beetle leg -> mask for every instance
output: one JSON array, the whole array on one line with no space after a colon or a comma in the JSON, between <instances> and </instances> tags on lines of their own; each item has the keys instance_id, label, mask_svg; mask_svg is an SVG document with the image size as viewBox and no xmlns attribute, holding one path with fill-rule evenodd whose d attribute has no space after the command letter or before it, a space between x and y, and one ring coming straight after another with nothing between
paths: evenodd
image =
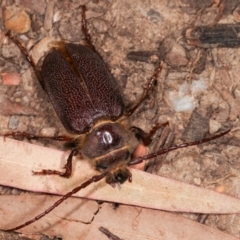
<instances>
[{"instance_id":1,"label":"beetle leg","mask_svg":"<svg viewBox=\"0 0 240 240\"><path fill-rule=\"evenodd\" d=\"M105 228L101 226L99 229L99 231L100 231L104 234L110 239L117 240L122 240L117 236L115 235L106 228Z\"/></svg>"},{"instance_id":2,"label":"beetle leg","mask_svg":"<svg viewBox=\"0 0 240 240\"><path fill-rule=\"evenodd\" d=\"M156 123L152 128L149 133L149 136L152 137L153 137L157 130L170 124L169 123L168 121L164 123L159 124L161 123Z\"/></svg>"},{"instance_id":3,"label":"beetle leg","mask_svg":"<svg viewBox=\"0 0 240 240\"><path fill-rule=\"evenodd\" d=\"M65 136L47 137L49 136L39 136L24 132L17 132L19 131L10 133L4 135L4 140L7 137L12 136L10 137L16 138L20 137L24 137L30 140L33 139L37 140L38 139L47 139L61 141L73 141L74 139L73 137Z\"/></svg>"},{"instance_id":4,"label":"beetle leg","mask_svg":"<svg viewBox=\"0 0 240 240\"><path fill-rule=\"evenodd\" d=\"M133 113L140 105L150 94L153 90L156 85L157 81L157 79L162 69L162 67L160 64L155 70L148 83L148 86L143 94L143 95L138 101L135 106L130 109L123 115L128 116L129 116L133 114Z\"/></svg>"},{"instance_id":5,"label":"beetle leg","mask_svg":"<svg viewBox=\"0 0 240 240\"><path fill-rule=\"evenodd\" d=\"M25 223L13 228L4 230L9 232L11 231L15 231L22 228L27 226L40 219L49 213L62 203L64 201L70 197L74 194L85 188L91 184L95 182L97 182L104 178L106 176L107 172L105 172L94 176L90 179L83 183L79 186L75 188L70 192L69 192L61 197L61 198L46 210L42 213L38 215L32 219L26 222Z\"/></svg>"},{"instance_id":6,"label":"beetle leg","mask_svg":"<svg viewBox=\"0 0 240 240\"><path fill-rule=\"evenodd\" d=\"M90 34L88 32L86 17L86 7L84 4L82 7L82 31L85 36L85 40L88 46L89 47L96 52L97 52L97 51L92 43Z\"/></svg>"},{"instance_id":7,"label":"beetle leg","mask_svg":"<svg viewBox=\"0 0 240 240\"><path fill-rule=\"evenodd\" d=\"M58 175L62 177L69 178L71 176L72 170L72 162L73 156L76 156L79 152L79 150L77 149L73 149L70 154L67 160L67 162L64 167L65 171L66 172L61 172L56 170L52 170L44 169L42 171L38 172L33 171L33 174L36 175Z\"/></svg>"},{"instance_id":8,"label":"beetle leg","mask_svg":"<svg viewBox=\"0 0 240 240\"><path fill-rule=\"evenodd\" d=\"M147 146L152 142L152 138L153 136L159 128L164 127L170 123L166 122L161 124L159 123L155 124L152 128L149 133L144 132L142 129L135 126L131 127L132 130L136 133L138 138L140 138L145 146Z\"/></svg>"},{"instance_id":9,"label":"beetle leg","mask_svg":"<svg viewBox=\"0 0 240 240\"><path fill-rule=\"evenodd\" d=\"M18 47L26 58L29 63L30 63L33 68L40 83L44 90L43 81L42 82L40 74L32 58L29 54L28 50L21 44L19 40L12 35L10 31L8 31L5 35L9 38L14 42L17 47L18 45Z\"/></svg>"}]
</instances>

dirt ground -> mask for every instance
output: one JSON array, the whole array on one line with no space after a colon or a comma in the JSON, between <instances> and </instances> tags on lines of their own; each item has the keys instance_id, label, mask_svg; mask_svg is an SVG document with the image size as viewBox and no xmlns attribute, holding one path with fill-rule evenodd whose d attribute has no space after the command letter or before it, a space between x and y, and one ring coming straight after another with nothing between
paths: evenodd
<instances>
[{"instance_id":1,"label":"dirt ground","mask_svg":"<svg viewBox=\"0 0 240 240\"><path fill-rule=\"evenodd\" d=\"M46 95L41 89L34 72L16 46L4 37L7 28L15 30L17 36L24 45L32 51L36 60L42 52L45 42L37 48L33 47L42 40L49 41L48 37L58 40L77 42L81 41L83 36L81 32L81 10L80 5L85 4L87 8L88 27L95 47L104 59L122 90L124 99L127 106L136 102L154 71L156 65L160 60L163 67L155 90L151 95L138 109L132 117L132 125L139 127L148 133L154 124L159 123L169 122L169 126L158 132L149 148L149 152L155 151L162 146L200 140L206 137L231 128L231 133L217 140L195 147L189 147L178 151L174 151L151 161L146 167L147 171L181 181L217 190L238 197L240 193L240 130L239 115L240 93L239 71L240 51L237 46L231 46L221 47L209 44L202 45L201 41L194 43L187 38L186 29L190 31L196 26L214 26L219 23L230 24L236 24L240 21L237 6L240 2L230 0L231 6L222 1L220 5L210 1L198 3L189 0L174 0L127 1L123 0L105 1L94 0L90 1L60 0L52 1L36 0L2 0L0 13L1 39L1 46L0 65L1 73L11 72L20 73L21 79L19 84L6 84L3 74L0 86L0 110L1 134L11 131L22 131L38 134L64 135L66 132L57 117ZM209 215L205 224L240 238L240 215ZM17 22L17 30L13 23L6 26L7 17L6 12L11 15L22 13ZM0 233L0 239L28 239L17 234L11 233ZM51 143L45 141L38 143L47 146L62 149L62 143ZM1 187L2 194L13 192L11 188ZM198 218L197 214L183 214L194 221ZM49 239L45 235L40 239ZM15 107L12 102L19 103ZM128 57L129 52L134 52Z\"/></svg>"}]
</instances>

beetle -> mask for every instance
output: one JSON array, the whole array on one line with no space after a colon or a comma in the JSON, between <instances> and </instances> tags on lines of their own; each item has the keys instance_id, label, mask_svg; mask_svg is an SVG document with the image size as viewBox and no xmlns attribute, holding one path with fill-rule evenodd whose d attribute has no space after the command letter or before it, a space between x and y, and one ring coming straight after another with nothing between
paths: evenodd
<instances>
[{"instance_id":1,"label":"beetle","mask_svg":"<svg viewBox=\"0 0 240 240\"><path fill-rule=\"evenodd\" d=\"M32 219L18 226L4 231L13 231L24 227L34 222L43 217L72 195L91 184L105 178L108 184L122 184L127 180L132 181L132 176L128 167L143 162L143 161L179 148L200 144L220 137L228 133L230 130L215 136L198 141L186 143L157 151L141 157L133 158L132 156L140 141L145 145L149 145L154 134L162 125L157 123L148 134L137 127L131 126L129 118L139 106L149 95L153 91L157 81L158 76L161 71L161 65L157 66L149 81L146 89L143 95L137 103L131 108L127 109L125 105L119 89L107 66L93 45L87 28L86 17L85 18L86 7L82 5L82 31L85 35L86 45L75 44L71 43L59 42L55 47L44 59L40 70L39 71L28 52L14 36L9 32L6 34L20 49L32 66L44 91L47 93L54 108L62 124L71 135L67 136L48 137L38 136L23 132L15 132L4 135L15 137L21 136L31 139L49 139L61 141L74 142L75 146L72 150L68 158L63 172L48 169L33 173L41 175L54 174L64 177L69 178L72 172L72 161L73 157L80 153L92 162L95 169L101 172L101 174L94 176L62 197L53 205L44 212Z\"/></svg>"}]
</instances>

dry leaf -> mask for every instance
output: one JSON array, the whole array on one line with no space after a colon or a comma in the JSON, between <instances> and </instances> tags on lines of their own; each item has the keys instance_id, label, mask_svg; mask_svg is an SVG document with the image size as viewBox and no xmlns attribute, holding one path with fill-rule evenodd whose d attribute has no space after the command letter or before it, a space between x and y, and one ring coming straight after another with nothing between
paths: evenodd
<instances>
[{"instance_id":1,"label":"dry leaf","mask_svg":"<svg viewBox=\"0 0 240 240\"><path fill-rule=\"evenodd\" d=\"M240 199L232 197L212 191L158 176L132 169L133 177L133 183L126 182L118 189L106 184L104 180L89 186L75 195L75 196L139 206L154 209L182 212L213 213L240 213ZM71 179L64 179L58 176L36 176L32 175L32 170L47 169L53 169L60 170L66 160L68 153L10 139L4 140L0 137L0 184L37 192L45 192L59 194L65 194L91 177L95 174L99 174L84 160L74 161L75 165ZM19 198L15 196L1 196L1 212L6 218L0 225L1 229L18 225L40 213L53 204L54 200L61 198L59 197L50 198L50 200L45 196L34 196L34 197L48 199L46 200L40 200L40 204L34 202L33 196L29 198L27 194L24 200L19 200L26 208L16 203L16 207L21 211L19 217L15 217L18 211L11 213L14 203ZM76 211L86 213L85 206L86 202L82 204L83 200L71 198L56 209L50 214L34 224L20 230L20 232L28 233L39 232L44 233L47 228L50 236L58 235L60 230L66 223L62 222L65 217L60 217L62 221L55 220L50 223L51 216L59 216L59 211L68 215ZM102 217L98 226L102 226L105 223L104 227L114 231L120 227L122 223L115 223L112 214L105 213L101 210L102 214L107 214L107 216ZM165 228L160 221L161 217L151 223L149 219L154 219L156 212L144 220L148 222L148 228L159 224L163 232L167 236L168 231L164 232ZM68 230L63 231L71 234L64 239L77 239L71 237L72 232L82 220L73 220ZM65 206L74 206L69 201L77 202L78 207L74 207L74 211ZM121 230L115 233L121 238L121 234L131 230ZM93 216L97 209L95 208L86 215ZM132 219L128 224L134 229L134 220ZM141 239L139 235L135 231L133 235L136 239ZM129 209L123 212L129 212L129 218L134 216ZM85 224L84 229L91 226ZM90 222L88 218L83 222ZM141 224L141 220L135 220ZM110 227L112 223L116 227ZM131 239L127 235L125 239ZM185 225L184 229L190 227ZM145 210L137 210L141 212ZM119 214L123 217L123 213Z\"/></svg>"},{"instance_id":2,"label":"dry leaf","mask_svg":"<svg viewBox=\"0 0 240 240\"><path fill-rule=\"evenodd\" d=\"M34 233L39 233L51 236L61 236L64 240L81 239L87 240L98 239L108 239L99 231L99 227L107 228L110 232L122 239L132 240L139 239L137 240L177 239L194 240L203 239L220 239L231 240L238 239L198 223L173 214L156 210L148 209L137 207L120 205L116 210L110 204L106 203L99 205L94 201L83 199L71 198L53 212L48 214L45 218L21 230L26 235ZM60 198L56 196L48 196L23 194L25 195L12 197L8 196L0 196L0 203L1 207L0 216L4 223L11 222L12 227L17 224L24 218L26 220L45 210L50 205ZM2 229L3 223L0 224Z\"/></svg>"}]
</instances>

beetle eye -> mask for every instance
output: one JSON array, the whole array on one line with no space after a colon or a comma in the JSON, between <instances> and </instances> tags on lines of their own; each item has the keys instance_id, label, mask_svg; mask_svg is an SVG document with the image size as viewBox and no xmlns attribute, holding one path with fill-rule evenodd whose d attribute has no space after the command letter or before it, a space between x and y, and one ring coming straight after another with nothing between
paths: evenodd
<instances>
[{"instance_id":1,"label":"beetle eye","mask_svg":"<svg viewBox=\"0 0 240 240\"><path fill-rule=\"evenodd\" d=\"M121 184L127 180L128 179L128 175L127 172L120 171L115 177L116 181L117 182L121 183Z\"/></svg>"},{"instance_id":2,"label":"beetle eye","mask_svg":"<svg viewBox=\"0 0 240 240\"><path fill-rule=\"evenodd\" d=\"M124 176L122 174L118 174L116 177L117 181L121 183L123 182Z\"/></svg>"}]
</instances>

